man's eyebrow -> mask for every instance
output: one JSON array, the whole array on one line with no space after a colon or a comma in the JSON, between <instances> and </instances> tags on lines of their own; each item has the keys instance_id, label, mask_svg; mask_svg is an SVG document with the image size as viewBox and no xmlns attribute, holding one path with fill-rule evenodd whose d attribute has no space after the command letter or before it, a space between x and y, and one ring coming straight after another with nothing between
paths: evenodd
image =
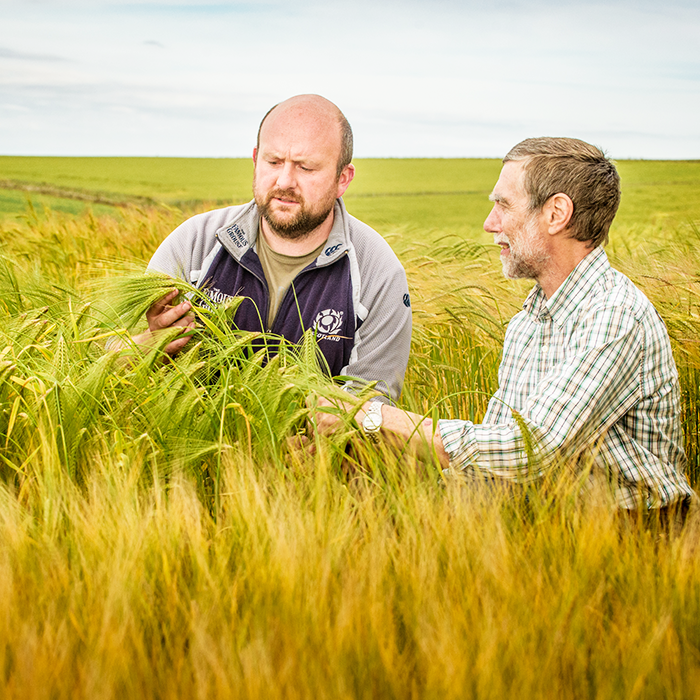
<instances>
[{"instance_id":1,"label":"man's eyebrow","mask_svg":"<svg viewBox=\"0 0 700 700\"><path fill-rule=\"evenodd\" d=\"M261 148L261 155L265 158L271 160L286 160L287 156L273 149L263 150ZM304 155L299 157L291 158L291 162L298 165L307 165L310 167L317 167L318 163L309 156Z\"/></svg>"},{"instance_id":2,"label":"man's eyebrow","mask_svg":"<svg viewBox=\"0 0 700 700\"><path fill-rule=\"evenodd\" d=\"M508 206L509 202L504 196L496 192L489 195L489 201L500 204L504 206Z\"/></svg>"}]
</instances>

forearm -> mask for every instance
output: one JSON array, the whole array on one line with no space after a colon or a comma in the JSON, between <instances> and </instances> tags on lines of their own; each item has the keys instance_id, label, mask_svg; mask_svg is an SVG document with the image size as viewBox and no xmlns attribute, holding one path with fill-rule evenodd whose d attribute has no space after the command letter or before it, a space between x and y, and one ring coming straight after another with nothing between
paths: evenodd
<instances>
[{"instance_id":1,"label":"forearm","mask_svg":"<svg viewBox=\"0 0 700 700\"><path fill-rule=\"evenodd\" d=\"M381 437L388 443L400 448L408 447L415 454L427 459L436 457L444 469L449 466L449 459L445 450L439 433L432 419L385 404L382 408L382 425L380 431ZM358 423L362 424L369 403L364 403L355 416Z\"/></svg>"}]
</instances>

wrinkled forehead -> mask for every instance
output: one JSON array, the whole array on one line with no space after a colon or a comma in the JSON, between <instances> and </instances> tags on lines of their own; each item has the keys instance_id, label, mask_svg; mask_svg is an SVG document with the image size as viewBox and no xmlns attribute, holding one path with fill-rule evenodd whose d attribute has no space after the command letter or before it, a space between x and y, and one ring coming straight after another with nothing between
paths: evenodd
<instances>
[{"instance_id":1,"label":"wrinkled forehead","mask_svg":"<svg viewBox=\"0 0 700 700\"><path fill-rule=\"evenodd\" d=\"M493 201L514 203L519 200L526 198L526 193L524 181L525 177L525 160L512 160L504 163L497 181L489 198Z\"/></svg>"}]
</instances>

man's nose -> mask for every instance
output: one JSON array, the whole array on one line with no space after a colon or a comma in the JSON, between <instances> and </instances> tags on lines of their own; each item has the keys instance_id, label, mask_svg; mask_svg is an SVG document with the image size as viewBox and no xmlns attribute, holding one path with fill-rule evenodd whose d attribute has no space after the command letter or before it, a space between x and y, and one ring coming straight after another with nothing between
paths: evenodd
<instances>
[{"instance_id":1,"label":"man's nose","mask_svg":"<svg viewBox=\"0 0 700 700\"><path fill-rule=\"evenodd\" d=\"M499 231L500 222L500 218L497 213L494 206L485 221L483 225L484 230L488 232L494 233Z\"/></svg>"},{"instance_id":2,"label":"man's nose","mask_svg":"<svg viewBox=\"0 0 700 700\"><path fill-rule=\"evenodd\" d=\"M278 173L277 186L281 189L294 189L296 185L295 171L293 162L286 162Z\"/></svg>"}]
</instances>

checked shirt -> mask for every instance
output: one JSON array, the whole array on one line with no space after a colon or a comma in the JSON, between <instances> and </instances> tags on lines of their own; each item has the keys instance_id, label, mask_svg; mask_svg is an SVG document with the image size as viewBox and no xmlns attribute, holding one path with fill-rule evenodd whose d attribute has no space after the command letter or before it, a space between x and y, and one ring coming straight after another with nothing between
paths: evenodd
<instances>
[{"instance_id":1,"label":"checked shirt","mask_svg":"<svg viewBox=\"0 0 700 700\"><path fill-rule=\"evenodd\" d=\"M686 462L681 425L678 375L665 325L651 303L629 279L610 266L605 251L599 246L585 257L548 301L537 284L507 328L499 374L499 389L490 401L482 424L458 420L439 420L438 428L453 471L520 482L539 478L559 460L576 461L585 454L591 457L596 468L604 468L615 489L620 508L658 507L695 496L684 475ZM528 453L537 455L528 466Z\"/></svg>"}]
</instances>

